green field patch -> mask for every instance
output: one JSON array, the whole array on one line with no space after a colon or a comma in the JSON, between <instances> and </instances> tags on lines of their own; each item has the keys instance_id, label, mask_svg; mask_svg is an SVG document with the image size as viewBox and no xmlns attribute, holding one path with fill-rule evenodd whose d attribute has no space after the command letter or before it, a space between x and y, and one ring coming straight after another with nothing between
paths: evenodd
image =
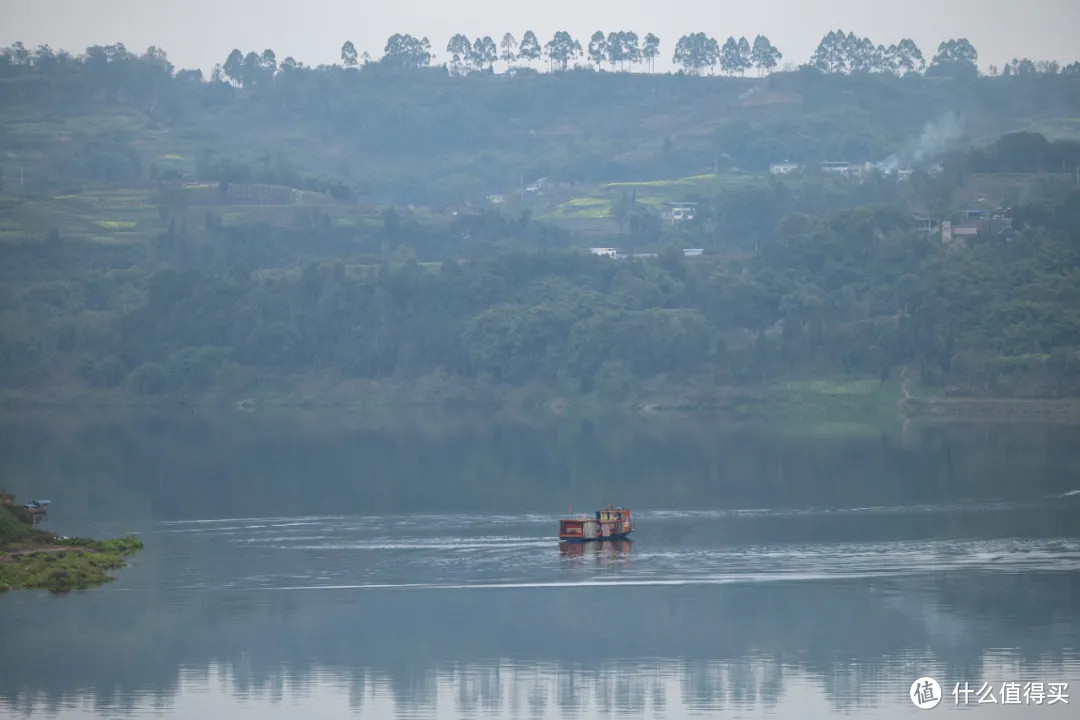
<instances>
[{"instance_id":1,"label":"green field patch","mask_svg":"<svg viewBox=\"0 0 1080 720\"><path fill-rule=\"evenodd\" d=\"M637 203L652 208L656 208L663 204L664 200L658 197L652 196L643 196L639 195L635 199Z\"/></svg>"},{"instance_id":2,"label":"green field patch","mask_svg":"<svg viewBox=\"0 0 1080 720\"><path fill-rule=\"evenodd\" d=\"M585 219L600 219L610 217L612 208L610 200L600 198L581 197L572 199L557 206L549 216L554 217Z\"/></svg>"},{"instance_id":3,"label":"green field patch","mask_svg":"<svg viewBox=\"0 0 1080 720\"><path fill-rule=\"evenodd\" d=\"M624 188L673 188L694 186L714 181L718 178L714 173L681 178L643 181L629 181L608 183L602 186L603 189L608 190Z\"/></svg>"},{"instance_id":4,"label":"green field patch","mask_svg":"<svg viewBox=\"0 0 1080 720\"><path fill-rule=\"evenodd\" d=\"M881 386L879 381L869 379L841 382L824 380L802 381L795 381L782 384L780 388L785 391L790 392L840 396L845 395L875 395Z\"/></svg>"},{"instance_id":5,"label":"green field patch","mask_svg":"<svg viewBox=\"0 0 1080 720\"><path fill-rule=\"evenodd\" d=\"M122 207L136 205L153 205L152 193L126 190L123 192L93 191L74 196L66 196L63 200L71 200L84 201L90 203L97 208L107 205L117 207Z\"/></svg>"}]
</instances>

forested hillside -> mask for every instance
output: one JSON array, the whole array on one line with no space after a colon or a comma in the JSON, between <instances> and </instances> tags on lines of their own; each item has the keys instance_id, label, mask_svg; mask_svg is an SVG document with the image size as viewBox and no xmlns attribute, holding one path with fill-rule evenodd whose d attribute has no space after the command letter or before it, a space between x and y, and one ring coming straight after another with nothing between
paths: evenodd
<instances>
[{"instance_id":1,"label":"forested hillside","mask_svg":"<svg viewBox=\"0 0 1080 720\"><path fill-rule=\"evenodd\" d=\"M584 68L547 74L520 67L514 76L478 72L453 76L444 68L402 68L396 64L371 63L363 67L263 65L240 87L223 79L203 83L200 72L174 71L163 52L153 48L138 56L119 46L90 48L81 58L52 54L16 65L11 53L0 56L0 138L6 182L27 190L64 195L87 184L169 179L280 184L361 197L379 203L441 205L476 202L546 176L563 183L641 180L697 175L714 169L762 172L775 162L880 162L916 140L926 123L957 117L947 139L980 143L1010 131L1031 130L1057 137L1080 137L1080 74L1035 74L1005 77L943 78L911 73L826 73L814 67L760 78L602 72Z\"/></svg>"},{"instance_id":2,"label":"forested hillside","mask_svg":"<svg viewBox=\"0 0 1080 720\"><path fill-rule=\"evenodd\" d=\"M763 386L788 380L835 379L884 381L904 368L930 392L1056 397L1080 394L1080 143L1080 75L1043 72L980 78L971 73L850 73L815 66L753 78L573 70L459 73L387 63L309 68L283 65L243 83L174 70L159 50L137 56L113 45L80 57L0 55L0 379L7 391L97 387L101 393L193 396L211 390L240 399L269 383L316 377L409 381L432 373L505 385L534 385L619 396L653 380L688 386ZM694 218L675 222L660 212L664 201L695 202ZM597 244L619 249L618 259L589 255ZM841 174L818 167L826 160L846 162Z\"/></svg>"}]
</instances>

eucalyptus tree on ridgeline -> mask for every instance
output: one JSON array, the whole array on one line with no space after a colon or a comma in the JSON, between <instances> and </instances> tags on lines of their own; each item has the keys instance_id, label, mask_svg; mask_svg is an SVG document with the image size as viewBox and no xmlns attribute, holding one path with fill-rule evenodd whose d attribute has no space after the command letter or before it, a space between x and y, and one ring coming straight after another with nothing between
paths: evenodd
<instances>
[{"instance_id":1,"label":"eucalyptus tree on ridgeline","mask_svg":"<svg viewBox=\"0 0 1080 720\"><path fill-rule=\"evenodd\" d=\"M921 51L911 38L904 38L894 47L896 48L893 54L895 61L894 71L915 72L921 72L925 69L926 63Z\"/></svg>"},{"instance_id":2,"label":"eucalyptus tree on ridgeline","mask_svg":"<svg viewBox=\"0 0 1080 720\"><path fill-rule=\"evenodd\" d=\"M1028 58L1014 59L1010 62L1005 64L1002 69L1001 74L1005 76L1042 74L1046 75L1063 74L1074 74L1080 72L1080 63L1073 63L1063 67L1056 61L1034 61ZM989 74L996 75L996 68L991 65Z\"/></svg>"},{"instance_id":3,"label":"eucalyptus tree on ridgeline","mask_svg":"<svg viewBox=\"0 0 1080 720\"><path fill-rule=\"evenodd\" d=\"M270 49L265 49L261 54L251 50L245 55L238 49L233 49L222 67L223 74L233 85L245 88L249 88L266 85L272 82L279 69L274 52Z\"/></svg>"},{"instance_id":4,"label":"eucalyptus tree on ridgeline","mask_svg":"<svg viewBox=\"0 0 1080 720\"><path fill-rule=\"evenodd\" d=\"M541 47L537 37L532 30L526 30L524 34L518 49L518 57L528 62L531 68L531 63L541 57Z\"/></svg>"},{"instance_id":5,"label":"eucalyptus tree on ridgeline","mask_svg":"<svg viewBox=\"0 0 1080 720\"><path fill-rule=\"evenodd\" d=\"M597 30L591 37L587 49L587 55L590 61L596 64L597 71L599 71L608 54L607 38L602 30Z\"/></svg>"},{"instance_id":6,"label":"eucalyptus tree on ridgeline","mask_svg":"<svg viewBox=\"0 0 1080 720\"><path fill-rule=\"evenodd\" d=\"M464 74L473 69L478 70L491 69L498 58L498 50L491 36L477 37L472 43L467 36L459 33L454 35L447 44L446 51L450 56L448 68L451 74Z\"/></svg>"},{"instance_id":7,"label":"eucalyptus tree on ridgeline","mask_svg":"<svg viewBox=\"0 0 1080 720\"><path fill-rule=\"evenodd\" d=\"M557 31L549 42L545 44L544 49L549 61L551 69L566 70L571 62L582 55L582 46L566 31Z\"/></svg>"},{"instance_id":8,"label":"eucalyptus tree on ridgeline","mask_svg":"<svg viewBox=\"0 0 1080 720\"><path fill-rule=\"evenodd\" d=\"M645 62L653 72L661 41L653 32L641 38L634 31L594 31L585 49L565 30L558 31L542 46L533 30L526 30L520 42L508 31L497 44L489 35L472 40L460 33L451 37L446 48L449 58L447 69L453 74L483 69L492 70L496 61L502 60L509 71L516 60L529 65L546 56L550 71L564 71L577 65L575 61L583 57L599 71L606 62L611 71L632 71L637 64ZM942 41L929 67L922 52L911 38L903 38L896 44L885 46L851 32L836 30L824 35L806 65L830 74L889 73L899 75L924 72L931 76L977 76L978 52L965 37ZM702 31L679 37L671 60L685 72L699 76L706 67L712 72L718 64L725 75L744 75L747 70L756 69L759 77L772 72L784 56L765 35L757 35L752 43L745 37L729 36L722 44ZM305 67L291 58L279 68L271 49L261 53L233 51L213 75L242 88L267 83L277 72ZM429 40L397 33L388 39L380 63L389 66L418 69L429 65L434 57ZM1035 61L1025 58L1006 63L1002 75L1063 74L1080 73L1080 63L1062 64L1055 61ZM361 56L366 65L370 56L365 52L360 55L352 41L345 41L340 50L342 66L355 69ZM4 50L8 63L18 57L18 43ZM996 67L990 68L990 75L999 74Z\"/></svg>"},{"instance_id":9,"label":"eucalyptus tree on ridgeline","mask_svg":"<svg viewBox=\"0 0 1080 720\"><path fill-rule=\"evenodd\" d=\"M341 57L342 63L345 67L350 68L355 67L358 63L358 53L353 43L347 40L342 46L341 51Z\"/></svg>"},{"instance_id":10,"label":"eucalyptus tree on ridgeline","mask_svg":"<svg viewBox=\"0 0 1080 720\"><path fill-rule=\"evenodd\" d=\"M660 38L651 32L640 38L635 31L594 31L585 49L565 30L556 32L543 46L532 29L524 31L520 44L511 32L504 33L498 43L488 35L471 40L463 33L453 35L446 46L448 70L453 74L475 70L490 70L501 60L509 71L517 61L533 69L535 61L547 57L550 71L564 71L576 66L581 57L598 70L607 65L611 71L632 71L642 62L653 72L660 49ZM160 48L151 47L142 55L131 53L121 44L90 47L79 57L43 45L32 52L19 42L0 48L0 67L32 66L46 73L79 62L91 67L120 66L141 61L184 79L195 77L247 89L271 85L277 76L301 70L315 71L333 66L307 66L290 56L279 62L273 49L245 52L234 48L207 78L195 70L175 71ZM929 64L917 44L909 37L887 46L841 29L825 34L805 65L829 74L925 74L929 76L974 77L979 74L977 50L966 37L943 40ZM718 65L724 74L741 75L754 68L760 77L774 71L784 56L764 35L756 35L752 43L745 37L729 36L722 44L702 31L678 38L671 61L685 73L697 75ZM378 61L384 67L418 69L430 66L434 58L428 38L398 33L389 37ZM988 76L1080 75L1080 62L1015 58L999 67L989 66ZM370 64L371 54L359 51L354 42L346 40L339 49L340 66L351 70Z\"/></svg>"},{"instance_id":11,"label":"eucalyptus tree on ridgeline","mask_svg":"<svg viewBox=\"0 0 1080 720\"><path fill-rule=\"evenodd\" d=\"M743 75L749 68L756 68L761 76L773 70L783 56L777 48L763 35L757 35L752 46L746 37L737 38L730 36L721 47L716 39L700 32L680 37L676 45L673 62L682 67L685 72L697 75L706 67L712 68L719 63L722 72L731 75L736 74Z\"/></svg>"},{"instance_id":12,"label":"eucalyptus tree on ridgeline","mask_svg":"<svg viewBox=\"0 0 1080 720\"><path fill-rule=\"evenodd\" d=\"M503 36L499 44L501 51L499 59L505 61L508 71L511 64L518 56L517 50L518 46L516 39L510 32L506 32Z\"/></svg>"},{"instance_id":13,"label":"eucalyptus tree on ridgeline","mask_svg":"<svg viewBox=\"0 0 1080 720\"><path fill-rule=\"evenodd\" d=\"M758 70L759 76L770 72L778 63L783 57L780 51L763 35L758 35L755 39L750 54L751 65Z\"/></svg>"},{"instance_id":14,"label":"eucalyptus tree on ridgeline","mask_svg":"<svg viewBox=\"0 0 1080 720\"><path fill-rule=\"evenodd\" d=\"M614 72L616 65L620 65L624 70L627 63L632 65L641 61L642 55L637 34L632 31L618 31L609 33L607 41L608 60Z\"/></svg>"},{"instance_id":15,"label":"eucalyptus tree on ridgeline","mask_svg":"<svg viewBox=\"0 0 1080 720\"><path fill-rule=\"evenodd\" d=\"M430 41L425 37L418 39L408 34L394 34L388 39L381 62L387 66L406 68L417 68L429 66L432 57Z\"/></svg>"},{"instance_id":16,"label":"eucalyptus tree on ridgeline","mask_svg":"<svg viewBox=\"0 0 1080 720\"><path fill-rule=\"evenodd\" d=\"M496 45L490 36L485 36L482 38L477 38L474 42L471 58L472 64L477 70L492 69L494 63L498 58L498 50Z\"/></svg>"},{"instance_id":17,"label":"eucalyptus tree on ridgeline","mask_svg":"<svg viewBox=\"0 0 1080 720\"><path fill-rule=\"evenodd\" d=\"M459 74L463 73L467 65L470 64L472 51L472 44L468 37L463 34L459 33L452 36L446 47L446 51L449 55L449 64L448 68L451 74Z\"/></svg>"},{"instance_id":18,"label":"eucalyptus tree on ridgeline","mask_svg":"<svg viewBox=\"0 0 1080 720\"><path fill-rule=\"evenodd\" d=\"M647 33L644 39L643 44L642 53L644 61L649 63L650 72L654 72L655 68L655 60L659 53L660 38L652 33Z\"/></svg>"},{"instance_id":19,"label":"eucalyptus tree on ridgeline","mask_svg":"<svg viewBox=\"0 0 1080 720\"><path fill-rule=\"evenodd\" d=\"M716 65L720 58L720 48L716 39L709 36L702 32L682 36L677 42L673 57L673 62L682 67L688 74L697 75L706 67L711 68Z\"/></svg>"},{"instance_id":20,"label":"eucalyptus tree on ridgeline","mask_svg":"<svg viewBox=\"0 0 1080 720\"><path fill-rule=\"evenodd\" d=\"M937 52L926 72L928 76L968 76L975 77L978 73L977 63L978 55L976 50L966 38L944 40L939 46Z\"/></svg>"},{"instance_id":21,"label":"eucalyptus tree on ridgeline","mask_svg":"<svg viewBox=\"0 0 1080 720\"><path fill-rule=\"evenodd\" d=\"M737 73L741 75L752 66L751 55L751 49L745 36L737 40L733 37L729 37L721 48L719 62L721 69L724 73L731 75Z\"/></svg>"},{"instance_id":22,"label":"eucalyptus tree on ridgeline","mask_svg":"<svg viewBox=\"0 0 1080 720\"><path fill-rule=\"evenodd\" d=\"M903 74L911 72L921 72L925 67L925 61L919 47L909 38L902 39L898 44L888 46L876 45L868 38L838 30L824 36L810 59L809 66L830 74L856 73L882 73Z\"/></svg>"}]
</instances>

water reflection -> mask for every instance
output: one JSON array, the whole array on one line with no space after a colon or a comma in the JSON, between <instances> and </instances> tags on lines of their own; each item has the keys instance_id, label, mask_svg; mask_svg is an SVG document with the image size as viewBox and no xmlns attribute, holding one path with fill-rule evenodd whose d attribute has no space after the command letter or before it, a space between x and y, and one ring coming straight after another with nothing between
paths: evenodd
<instances>
[{"instance_id":1,"label":"water reflection","mask_svg":"<svg viewBox=\"0 0 1080 720\"><path fill-rule=\"evenodd\" d=\"M588 558L598 563L607 562L625 564L629 559L633 541L628 539L618 539L587 542L559 542L559 550L562 556L569 560Z\"/></svg>"},{"instance_id":2,"label":"water reflection","mask_svg":"<svg viewBox=\"0 0 1080 720\"><path fill-rule=\"evenodd\" d=\"M203 701L218 713L244 706L277 706L275 714L296 717L342 692L351 707L420 717L515 716L555 710L564 716L635 715L682 717L688 712L738 709L759 714L773 707L798 712L803 701L820 707L823 713L904 706L906 689L901 681L927 670L943 682L1075 679L1080 665L1077 648L1075 589L1054 575L1035 579L1035 588L1049 598L1023 623L1018 598L989 583L960 583L972 597L960 610L943 603L957 583L803 584L669 590L660 588L547 590L330 592L303 596L268 593L177 594L147 610L149 596L111 589L65 608L64 620L43 603L16 602L12 610L42 634L6 627L21 656L4 653L0 706L19 713L83 706L105 714L122 714L162 706L173 712Z\"/></svg>"},{"instance_id":3,"label":"water reflection","mask_svg":"<svg viewBox=\"0 0 1080 720\"><path fill-rule=\"evenodd\" d=\"M1078 490L1080 428L1019 426L931 426L911 429L907 440L889 435L850 438L781 436L746 428L717 428L701 422L639 422L618 418L600 423L570 419L538 425L512 419L499 422L409 416L399 421L366 422L363 415L207 416L188 414L81 419L74 415L0 416L0 458L6 487L23 498L45 496L57 501L51 513L68 524L94 518L106 520L443 513L550 513L573 504L593 508L616 502L637 509L832 508L1034 500Z\"/></svg>"},{"instance_id":4,"label":"water reflection","mask_svg":"<svg viewBox=\"0 0 1080 720\"><path fill-rule=\"evenodd\" d=\"M1072 430L998 432L972 428L938 428L913 445L886 438L812 439L701 427L521 425L384 428L223 424L190 418L69 427L0 423L0 465L6 485L25 497L44 494L55 499L49 527L60 532L141 533L148 547L112 586L64 597L12 592L0 598L0 715L84 717L94 715L324 717L621 717L909 715L908 686L915 677L931 673L941 682L1080 681L1080 495L1069 495L1080 474L1080 437ZM635 540L562 545L555 540L558 512L572 502L600 506L614 500L635 508ZM1059 707L1043 708L1039 716L1064 716Z\"/></svg>"}]
</instances>

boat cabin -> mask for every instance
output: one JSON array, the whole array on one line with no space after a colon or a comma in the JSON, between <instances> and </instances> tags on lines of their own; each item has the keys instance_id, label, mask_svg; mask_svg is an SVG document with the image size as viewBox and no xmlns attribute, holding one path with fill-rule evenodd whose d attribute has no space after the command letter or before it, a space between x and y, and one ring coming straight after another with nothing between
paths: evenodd
<instances>
[{"instance_id":1,"label":"boat cabin","mask_svg":"<svg viewBox=\"0 0 1080 720\"><path fill-rule=\"evenodd\" d=\"M559 537L561 541L585 541L624 538L629 534L632 528L629 509L610 507L595 511L594 516L580 515L576 517L560 520Z\"/></svg>"}]
</instances>

